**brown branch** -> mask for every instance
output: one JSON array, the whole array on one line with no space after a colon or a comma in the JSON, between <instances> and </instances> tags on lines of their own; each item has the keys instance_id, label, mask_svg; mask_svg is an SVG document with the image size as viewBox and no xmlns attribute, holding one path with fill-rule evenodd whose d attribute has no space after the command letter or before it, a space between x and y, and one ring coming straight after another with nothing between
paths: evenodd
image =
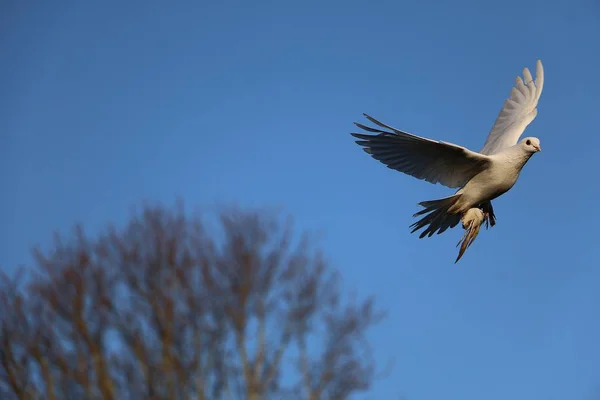
<instances>
[{"instance_id":1,"label":"brown branch","mask_svg":"<svg viewBox=\"0 0 600 400\"><path fill-rule=\"evenodd\" d=\"M38 363L40 367L45 387L45 397L49 400L53 400L56 398L55 393L55 387L54 380L51 373L49 362L47 357L43 356L39 343L41 342L38 338L35 343L30 349L30 353L32 356Z\"/></svg>"},{"instance_id":2,"label":"brown branch","mask_svg":"<svg viewBox=\"0 0 600 400\"><path fill-rule=\"evenodd\" d=\"M78 275L78 279L75 280L76 294L74 308L75 312L74 319L75 326L77 330L82 336L85 344L91 355L92 366L93 365L100 391L105 399L112 400L114 397L113 393L114 391L112 379L108 373L106 360L99 346L100 338L100 333L94 338L90 332L84 313L84 306L85 296L84 292L85 288L82 277Z\"/></svg>"},{"instance_id":3,"label":"brown branch","mask_svg":"<svg viewBox=\"0 0 600 400\"><path fill-rule=\"evenodd\" d=\"M47 358L43 358L38 362L40 362L42 374L44 381L46 389L46 398L49 400L56 400L55 394L54 381L51 375L50 367Z\"/></svg>"},{"instance_id":4,"label":"brown branch","mask_svg":"<svg viewBox=\"0 0 600 400\"><path fill-rule=\"evenodd\" d=\"M12 312L14 296L1 301L12 314L0 317L0 325L20 341L0 341L0 366L7 385L21 400L35 395L38 388L48 399L77 397L114 399L123 398L192 398L196 399L245 397L249 399L276 398L297 388L281 381L283 359L292 343L298 343L300 351L298 375L304 396L315 400L325 396L342 400L354 392L365 390L371 379L367 364L356 352L357 339L372 323L361 307L348 311L338 306L339 290L319 252L313 251L304 239L294 248L289 225L281 229L277 218L256 212L224 212L220 221L220 230L213 234L200 219L187 220L182 212L170 212L156 207L146 209L121 231L111 229L96 240L88 241L79 230L72 241L57 239L51 252L36 255L37 268L41 273L33 277L31 287L26 290L24 311ZM320 339L326 340L325 353L313 359L308 344ZM115 333L120 350L114 354L103 343L108 332ZM39 344L39 326L47 327L49 333ZM35 362L40 368L39 379L32 379ZM0 286L0 295L8 291ZM313 332L327 332L312 337Z\"/></svg>"},{"instance_id":5,"label":"brown branch","mask_svg":"<svg viewBox=\"0 0 600 400\"><path fill-rule=\"evenodd\" d=\"M313 392L311 370L310 372L309 363L308 352L306 346L305 338L300 336L299 343L300 361L301 379L303 386L307 396L311 397L311 393Z\"/></svg>"},{"instance_id":6,"label":"brown branch","mask_svg":"<svg viewBox=\"0 0 600 400\"><path fill-rule=\"evenodd\" d=\"M262 299L257 301L259 302L258 309L258 346L254 364L253 377L254 381L259 381L262 377L265 361L267 357L267 340L266 336L267 324L264 308L264 302ZM263 387L268 387L270 379L268 379L263 383Z\"/></svg>"},{"instance_id":7,"label":"brown branch","mask_svg":"<svg viewBox=\"0 0 600 400\"><path fill-rule=\"evenodd\" d=\"M13 357L7 335L3 335L4 339L2 345L2 349L0 349L0 362L4 369L8 378L9 385L13 391L19 399L23 400L27 398L26 393L24 386L17 376L16 370L18 369L16 362Z\"/></svg>"},{"instance_id":8,"label":"brown branch","mask_svg":"<svg viewBox=\"0 0 600 400\"><path fill-rule=\"evenodd\" d=\"M265 388L269 387L272 383L280 367L281 360L284 354L290 343L292 336L289 330L289 328L286 324L282 338L275 352L272 360L266 374L264 381L264 386Z\"/></svg>"}]
</instances>

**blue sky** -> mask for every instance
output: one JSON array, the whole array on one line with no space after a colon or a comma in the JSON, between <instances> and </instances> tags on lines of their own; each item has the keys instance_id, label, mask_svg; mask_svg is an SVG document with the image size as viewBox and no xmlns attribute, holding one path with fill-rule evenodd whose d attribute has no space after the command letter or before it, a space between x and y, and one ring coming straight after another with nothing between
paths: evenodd
<instances>
[{"instance_id":1,"label":"blue sky","mask_svg":"<svg viewBox=\"0 0 600 400\"><path fill-rule=\"evenodd\" d=\"M600 290L597 201L600 106L600 3L591 0L482 2L352 1L164 2L72 2L68 5L5 3L0 18L0 222L0 264L5 271L30 260L29 247L49 243L53 230L67 231L77 221L93 233L110 221L123 224L142 201L172 203L181 196L188 206L210 207L224 203L248 206L280 206L296 218L298 228L324 233L321 242L333 265L343 271L345 288L376 296L389 317L372 333L376 354L382 368L393 357L392 375L375 383L371 399L552 400L587 400L600 393ZM419 240L408 228L419 201L445 196L453 191L394 172L365 155L348 134L364 112L409 132L480 149L517 74L526 66L534 70L538 57L544 61L546 80L537 118L528 128L527 135L540 137L543 150L528 163L514 189L494 203L499 225L482 233L458 265L453 265L460 228L431 239Z\"/></svg>"}]
</instances>

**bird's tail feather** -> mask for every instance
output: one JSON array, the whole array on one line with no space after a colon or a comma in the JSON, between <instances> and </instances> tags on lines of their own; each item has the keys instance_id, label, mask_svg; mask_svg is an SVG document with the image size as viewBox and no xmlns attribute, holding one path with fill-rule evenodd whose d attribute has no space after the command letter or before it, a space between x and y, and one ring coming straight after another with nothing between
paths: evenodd
<instances>
[{"instance_id":1,"label":"bird's tail feather","mask_svg":"<svg viewBox=\"0 0 600 400\"><path fill-rule=\"evenodd\" d=\"M424 208L416 213L414 217L427 214L409 227L414 229L410 232L413 233L426 226L430 225L420 234L419 239L427 236L431 237L435 233L442 233L449 228L453 228L460 222L461 216L460 214L448 214L449 209L456 203L461 196L461 194L456 194L452 196L440 199L428 201L424 201L418 204Z\"/></svg>"}]
</instances>

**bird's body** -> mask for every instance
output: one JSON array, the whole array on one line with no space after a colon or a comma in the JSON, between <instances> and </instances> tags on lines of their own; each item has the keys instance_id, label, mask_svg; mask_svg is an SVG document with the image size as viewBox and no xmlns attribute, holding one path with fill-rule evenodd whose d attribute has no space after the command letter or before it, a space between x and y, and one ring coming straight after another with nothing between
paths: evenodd
<instances>
[{"instance_id":1,"label":"bird's body","mask_svg":"<svg viewBox=\"0 0 600 400\"><path fill-rule=\"evenodd\" d=\"M473 208L491 209L491 201L510 190L518 180L521 170L536 150L527 148L526 141L535 139L526 139L525 141L500 152L487 157L488 162L485 168L474 176L451 197L427 202L419 203L425 208L414 216L432 212L412 225L413 233L428 224L429 226L420 236L432 236L435 232L442 233L447 229L456 226L464 213ZM487 219L490 212L484 212ZM491 210L492 217L496 218ZM495 224L493 219L491 225Z\"/></svg>"},{"instance_id":2,"label":"bird's body","mask_svg":"<svg viewBox=\"0 0 600 400\"><path fill-rule=\"evenodd\" d=\"M506 100L481 152L475 152L454 144L432 140L407 133L385 124L365 114L368 119L381 128L372 128L356 122L357 126L376 135L353 133L366 152L389 167L420 179L458 189L454 195L445 198L418 203L424 208L414 216L425 215L411 226L414 232L427 226L419 237L432 236L435 232L440 233L457 225L466 212L474 208L482 210L484 217L493 227L495 218L491 201L510 190L518 180L521 170L533 154L541 150L539 139L531 137L517 142L525 129L537 115L537 104L543 88L543 66L538 60L537 67L537 76L534 82L528 69L524 69L525 82L518 76L510 97Z\"/></svg>"},{"instance_id":3,"label":"bird's body","mask_svg":"<svg viewBox=\"0 0 600 400\"><path fill-rule=\"evenodd\" d=\"M484 202L493 200L510 190L517 181L522 169L533 154L534 153L518 144L499 153L490 156L491 161L488 167L468 181L466 185L456 192L461 194L460 205L460 211L463 212Z\"/></svg>"}]
</instances>

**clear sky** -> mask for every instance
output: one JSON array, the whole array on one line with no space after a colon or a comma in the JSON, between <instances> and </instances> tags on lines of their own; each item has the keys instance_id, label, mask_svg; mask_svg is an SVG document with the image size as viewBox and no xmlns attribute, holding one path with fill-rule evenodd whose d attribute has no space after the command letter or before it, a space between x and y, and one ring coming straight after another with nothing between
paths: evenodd
<instances>
[{"instance_id":1,"label":"clear sky","mask_svg":"<svg viewBox=\"0 0 600 400\"><path fill-rule=\"evenodd\" d=\"M381 367L393 358L392 374L376 382L370 399L455 400L588 400L600 394L600 255L598 225L600 122L600 3L596 0L552 1L300 1L120 1L73 2L69 5L3 0L0 20L0 264L5 270L29 261L29 247L49 243L53 230L67 231L76 221L95 232L108 222L125 223L133 208L145 200L173 205L179 195L189 207L236 203L245 206L280 206L295 217L299 228L323 232L322 244L334 266L343 272L345 288L376 296L389 317L371 335ZM494 202L499 225L482 233L457 266L453 264L461 228L422 241L408 229L418 202L452 194L452 190L420 181L391 170L365 155L348 134L364 112L409 132L480 149L516 77L526 65L534 71L536 58L544 62L546 80L537 118L528 128L527 135L540 137L543 150L528 163L513 190Z\"/></svg>"}]
</instances>

